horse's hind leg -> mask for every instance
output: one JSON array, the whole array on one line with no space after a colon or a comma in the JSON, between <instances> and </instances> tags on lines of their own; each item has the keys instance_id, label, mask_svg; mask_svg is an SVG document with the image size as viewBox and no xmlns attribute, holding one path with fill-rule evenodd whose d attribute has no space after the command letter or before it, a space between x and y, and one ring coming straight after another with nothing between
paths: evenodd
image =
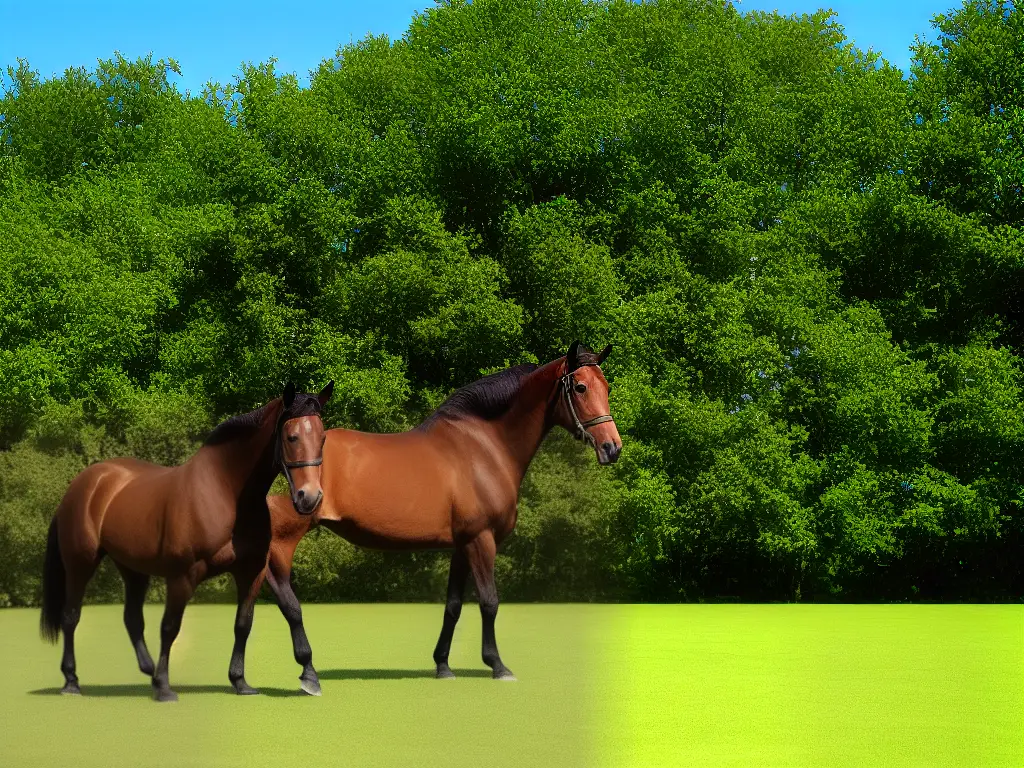
<instances>
[{"instance_id":1,"label":"horse's hind leg","mask_svg":"<svg viewBox=\"0 0 1024 768\"><path fill-rule=\"evenodd\" d=\"M73 563L65 563L66 573L66 599L62 616L62 629L64 636L64 648L61 665L61 669L65 677L65 684L61 691L62 694L75 695L81 694L77 672L74 645L74 637L79 620L86 587L105 553L98 551L91 561L87 560Z\"/></svg>"},{"instance_id":2,"label":"horse's hind leg","mask_svg":"<svg viewBox=\"0 0 1024 768\"><path fill-rule=\"evenodd\" d=\"M169 686L169 657L170 649L179 631L184 610L194 591L193 581L187 573L183 575L167 579L167 597L165 611L161 624L161 651L152 683L155 690L155 698L159 701L176 701L178 697Z\"/></svg>"},{"instance_id":3,"label":"horse's hind leg","mask_svg":"<svg viewBox=\"0 0 1024 768\"><path fill-rule=\"evenodd\" d=\"M496 554L496 543L490 530L483 532L466 546L469 562L477 588L483 626L482 649L482 659L493 670L493 679L506 680L515 680L514 674L501 662L495 637L495 622L499 603L494 578L494 565Z\"/></svg>"},{"instance_id":4,"label":"horse's hind leg","mask_svg":"<svg viewBox=\"0 0 1024 768\"><path fill-rule=\"evenodd\" d=\"M312 652L304 629L301 606L290 583L291 565L290 555L284 548L276 549L272 546L267 574L267 580L276 598L278 605L290 628L295 661L302 666L302 672L299 679L301 690L310 695L322 695L318 676L312 663Z\"/></svg>"},{"instance_id":5,"label":"horse's hind leg","mask_svg":"<svg viewBox=\"0 0 1024 768\"><path fill-rule=\"evenodd\" d=\"M118 568L123 578L125 585L124 623L136 654L140 671L151 678L155 670L154 664L145 642L143 607L150 580L148 575L132 571L118 564Z\"/></svg>"},{"instance_id":6,"label":"horse's hind leg","mask_svg":"<svg viewBox=\"0 0 1024 768\"><path fill-rule=\"evenodd\" d=\"M451 644L455 628L461 614L465 583L468 570L468 561L466 553L462 548L457 547L453 554L451 562L442 630L433 654L433 659L436 665L436 677L440 679L453 678L454 674L449 666L448 661Z\"/></svg>"},{"instance_id":7,"label":"horse's hind leg","mask_svg":"<svg viewBox=\"0 0 1024 768\"><path fill-rule=\"evenodd\" d=\"M258 568L242 567L234 572L238 595L238 604L235 623L235 641L229 668L229 678L239 695L250 695L259 694L258 690L247 684L244 675L244 660L246 644L252 625L255 600L262 584L265 571L261 564Z\"/></svg>"}]
</instances>

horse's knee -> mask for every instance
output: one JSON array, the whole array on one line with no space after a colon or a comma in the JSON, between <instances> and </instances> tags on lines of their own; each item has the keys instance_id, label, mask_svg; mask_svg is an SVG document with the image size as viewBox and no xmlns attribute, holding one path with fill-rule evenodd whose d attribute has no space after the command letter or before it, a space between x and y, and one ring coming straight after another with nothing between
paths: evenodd
<instances>
[{"instance_id":1,"label":"horse's knee","mask_svg":"<svg viewBox=\"0 0 1024 768\"><path fill-rule=\"evenodd\" d=\"M453 598L447 600L444 611L445 617L454 621L458 621L460 617L462 609L462 600Z\"/></svg>"},{"instance_id":2,"label":"horse's knee","mask_svg":"<svg viewBox=\"0 0 1024 768\"><path fill-rule=\"evenodd\" d=\"M302 620L302 614L301 605L290 589L282 590L277 593L279 609L286 620L290 625L300 624Z\"/></svg>"},{"instance_id":3,"label":"horse's knee","mask_svg":"<svg viewBox=\"0 0 1024 768\"><path fill-rule=\"evenodd\" d=\"M175 637L179 631L181 622L181 617L164 617L161 622L161 634L162 638Z\"/></svg>"},{"instance_id":4,"label":"horse's knee","mask_svg":"<svg viewBox=\"0 0 1024 768\"><path fill-rule=\"evenodd\" d=\"M267 579L275 598L280 611L291 627L302 622L301 607L297 598L291 588L289 575L276 573L272 567L267 572Z\"/></svg>"},{"instance_id":5,"label":"horse's knee","mask_svg":"<svg viewBox=\"0 0 1024 768\"><path fill-rule=\"evenodd\" d=\"M251 610L241 612L236 618L234 629L236 636L240 634L248 634L251 628L253 621L253 614Z\"/></svg>"},{"instance_id":6,"label":"horse's knee","mask_svg":"<svg viewBox=\"0 0 1024 768\"><path fill-rule=\"evenodd\" d=\"M492 620L497 616L499 604L497 597L489 597L480 600L480 609L483 617L488 620Z\"/></svg>"}]
</instances>

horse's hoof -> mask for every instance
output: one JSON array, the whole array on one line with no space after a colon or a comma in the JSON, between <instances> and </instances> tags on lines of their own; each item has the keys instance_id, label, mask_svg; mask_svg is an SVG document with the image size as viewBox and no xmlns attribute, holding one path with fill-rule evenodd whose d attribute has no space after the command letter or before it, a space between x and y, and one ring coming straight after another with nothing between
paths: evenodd
<instances>
[{"instance_id":1,"label":"horse's hoof","mask_svg":"<svg viewBox=\"0 0 1024 768\"><path fill-rule=\"evenodd\" d=\"M454 679L455 675L448 665L439 665L436 672L436 679Z\"/></svg>"},{"instance_id":2,"label":"horse's hoof","mask_svg":"<svg viewBox=\"0 0 1024 768\"><path fill-rule=\"evenodd\" d=\"M242 696L259 695L261 691L248 685L244 684L236 687L237 694Z\"/></svg>"},{"instance_id":3,"label":"horse's hoof","mask_svg":"<svg viewBox=\"0 0 1024 768\"><path fill-rule=\"evenodd\" d=\"M318 680L311 680L303 678L300 678L300 687L301 691L311 696L321 696L322 694L321 688Z\"/></svg>"},{"instance_id":4,"label":"horse's hoof","mask_svg":"<svg viewBox=\"0 0 1024 768\"><path fill-rule=\"evenodd\" d=\"M76 683L68 683L61 689L60 693L61 695L76 696L82 696L81 691L79 685Z\"/></svg>"},{"instance_id":5,"label":"horse's hoof","mask_svg":"<svg viewBox=\"0 0 1024 768\"><path fill-rule=\"evenodd\" d=\"M494 673L493 679L503 681L517 681L517 679L511 671L506 669L505 671L499 672Z\"/></svg>"},{"instance_id":6,"label":"horse's hoof","mask_svg":"<svg viewBox=\"0 0 1024 768\"><path fill-rule=\"evenodd\" d=\"M173 691L169 689L164 690L158 690L155 694L155 700L159 702L174 702L178 701L178 695Z\"/></svg>"}]
</instances>

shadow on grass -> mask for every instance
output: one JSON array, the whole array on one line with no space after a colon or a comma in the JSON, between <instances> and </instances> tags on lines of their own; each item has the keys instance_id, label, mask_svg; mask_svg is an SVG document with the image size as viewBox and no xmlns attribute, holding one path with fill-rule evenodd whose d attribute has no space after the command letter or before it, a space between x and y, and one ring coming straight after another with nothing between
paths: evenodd
<instances>
[{"instance_id":1,"label":"shadow on grass","mask_svg":"<svg viewBox=\"0 0 1024 768\"><path fill-rule=\"evenodd\" d=\"M82 696L87 697L128 697L153 698L153 687L148 684L92 685L84 684L82 688ZM181 696L196 694L221 694L229 696L239 696L230 685L172 685L172 689ZM288 689L263 687L258 689L261 695L271 697L303 697L308 696L297 688L293 690ZM31 695L47 696L52 695L60 695L60 688L54 687L29 691Z\"/></svg>"},{"instance_id":2,"label":"shadow on grass","mask_svg":"<svg viewBox=\"0 0 1024 768\"><path fill-rule=\"evenodd\" d=\"M393 680L423 678L433 679L436 675L433 669L327 669L318 672L319 678L323 680ZM453 671L456 677L483 678L490 678L492 674L491 670L473 669L455 669Z\"/></svg>"}]
</instances>

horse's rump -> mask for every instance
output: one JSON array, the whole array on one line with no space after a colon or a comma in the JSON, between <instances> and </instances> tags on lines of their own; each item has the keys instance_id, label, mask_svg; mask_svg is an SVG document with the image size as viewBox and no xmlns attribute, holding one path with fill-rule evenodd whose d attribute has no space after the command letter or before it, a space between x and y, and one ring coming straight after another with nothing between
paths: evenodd
<instances>
[{"instance_id":1,"label":"horse's rump","mask_svg":"<svg viewBox=\"0 0 1024 768\"><path fill-rule=\"evenodd\" d=\"M57 513L64 562L72 562L77 558L90 561L98 550L103 550L127 568L160 575L162 569L147 568L144 564L158 559L164 540L167 491L182 468L169 468L134 459L113 459L92 465L76 476L63 499Z\"/></svg>"}]
</instances>

